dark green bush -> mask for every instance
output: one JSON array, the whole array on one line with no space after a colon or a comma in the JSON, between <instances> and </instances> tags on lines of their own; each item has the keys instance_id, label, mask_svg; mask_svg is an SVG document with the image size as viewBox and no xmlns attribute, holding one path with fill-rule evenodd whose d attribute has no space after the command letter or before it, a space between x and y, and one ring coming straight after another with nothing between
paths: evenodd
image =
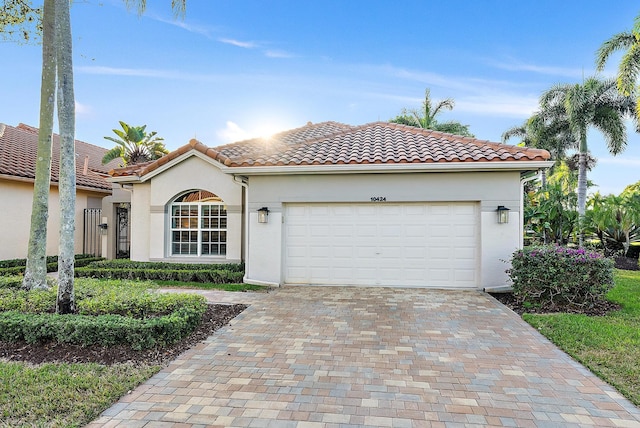
<instances>
[{"instance_id":1,"label":"dark green bush","mask_svg":"<svg viewBox=\"0 0 640 428\"><path fill-rule=\"evenodd\" d=\"M0 276L0 289L6 288L11 289L20 288L22 285L22 281L23 277L21 276Z\"/></svg>"},{"instance_id":2,"label":"dark green bush","mask_svg":"<svg viewBox=\"0 0 640 428\"><path fill-rule=\"evenodd\" d=\"M12 267L0 268L0 276L11 276L20 275L24 274L25 266L16 266Z\"/></svg>"},{"instance_id":3,"label":"dark green bush","mask_svg":"<svg viewBox=\"0 0 640 428\"><path fill-rule=\"evenodd\" d=\"M526 304L558 310L569 309L577 307L589 307L603 299L605 295L613 286L613 261L608 259L597 253L581 249L574 249L558 246L546 246L542 247L530 247L514 252L511 262L512 267L507 271L513 283L514 296Z\"/></svg>"},{"instance_id":4,"label":"dark green bush","mask_svg":"<svg viewBox=\"0 0 640 428\"><path fill-rule=\"evenodd\" d=\"M180 308L167 315L144 319L140 319L115 315L88 316L84 315L28 314L13 311L0 313L0 340L7 341L15 341L24 340L29 343L39 343L52 342L76 344L87 346L97 344L104 346L125 345L137 350L149 348L158 345L166 345L174 343L192 332L201 321L203 313L206 309L206 305L202 308L186 307Z\"/></svg>"},{"instance_id":5,"label":"dark green bush","mask_svg":"<svg viewBox=\"0 0 640 428\"><path fill-rule=\"evenodd\" d=\"M110 269L148 270L187 270L191 271L206 270L220 270L236 272L244 272L244 263L238 263L203 264L181 263L157 262L139 262L122 259L106 260L91 263L91 267L97 268Z\"/></svg>"},{"instance_id":6,"label":"dark green bush","mask_svg":"<svg viewBox=\"0 0 640 428\"><path fill-rule=\"evenodd\" d=\"M178 281L187 282L228 283L241 283L244 275L242 271L212 270L206 270L198 269L191 271L181 269L177 270L171 269L140 269L118 268L96 268L93 262L90 266L75 269L75 275L78 277L89 277L105 279L152 280Z\"/></svg>"},{"instance_id":7,"label":"dark green bush","mask_svg":"<svg viewBox=\"0 0 640 428\"><path fill-rule=\"evenodd\" d=\"M26 259L14 259L10 260L0 261L0 276L8 276L24 274L26 263ZM75 267L81 267L86 266L93 262L104 260L102 257L95 257L91 255L83 255L75 255ZM58 269L57 256L47 256L47 272L56 272Z\"/></svg>"}]
</instances>

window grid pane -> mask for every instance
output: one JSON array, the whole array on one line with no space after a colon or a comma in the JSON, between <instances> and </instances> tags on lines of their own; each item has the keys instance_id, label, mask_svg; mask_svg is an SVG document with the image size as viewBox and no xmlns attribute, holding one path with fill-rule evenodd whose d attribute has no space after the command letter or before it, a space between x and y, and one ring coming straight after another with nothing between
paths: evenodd
<instances>
[{"instance_id":1,"label":"window grid pane","mask_svg":"<svg viewBox=\"0 0 640 428\"><path fill-rule=\"evenodd\" d=\"M221 256L226 255L226 243L227 211L225 206L220 204L200 203L174 203L171 207L171 217L170 221L171 233L171 255L177 255L208 256L206 255Z\"/></svg>"}]
</instances>

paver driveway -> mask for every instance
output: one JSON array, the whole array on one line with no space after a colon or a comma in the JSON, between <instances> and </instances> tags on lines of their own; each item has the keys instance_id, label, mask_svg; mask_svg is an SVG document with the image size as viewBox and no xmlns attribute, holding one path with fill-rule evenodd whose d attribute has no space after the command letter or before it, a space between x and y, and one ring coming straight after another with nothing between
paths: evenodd
<instances>
[{"instance_id":1,"label":"paver driveway","mask_svg":"<svg viewBox=\"0 0 640 428\"><path fill-rule=\"evenodd\" d=\"M520 426L524 427L571 426L640 426L640 411L608 386L555 347L513 313L482 292L415 289L318 287L284 287L268 294L203 343L182 355L179 359L102 414L91 426L159 427L164 426L334 427L359 426L388 427L451 426Z\"/></svg>"}]
</instances>

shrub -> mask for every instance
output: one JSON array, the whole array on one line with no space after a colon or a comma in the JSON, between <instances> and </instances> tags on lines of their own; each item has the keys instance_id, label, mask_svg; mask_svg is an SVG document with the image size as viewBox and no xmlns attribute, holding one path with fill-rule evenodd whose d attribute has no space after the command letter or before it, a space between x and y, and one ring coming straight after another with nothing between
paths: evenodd
<instances>
[{"instance_id":1,"label":"shrub","mask_svg":"<svg viewBox=\"0 0 640 428\"><path fill-rule=\"evenodd\" d=\"M181 269L141 269L117 268L96 268L94 264L88 265L90 266L75 269L75 273L76 277L87 277L107 279L144 280L156 280L190 282L207 282L220 284L227 283L241 283L243 279L243 272L223 270L211 270L196 269L192 271ZM205 265L210 269L212 265Z\"/></svg>"},{"instance_id":2,"label":"shrub","mask_svg":"<svg viewBox=\"0 0 640 428\"><path fill-rule=\"evenodd\" d=\"M605 294L613 287L613 261L605 258L600 254L582 249L574 249L557 246L547 246L543 247L530 247L514 252L511 262L512 266L507 272L513 283L513 291L515 296L526 304L540 306L550 309L560 310L565 308L591 306L603 299Z\"/></svg>"},{"instance_id":3,"label":"shrub","mask_svg":"<svg viewBox=\"0 0 640 428\"><path fill-rule=\"evenodd\" d=\"M0 340L13 341L24 340L30 343L49 341L85 345L99 344L104 346L125 345L138 349L173 343L191 333L200 322L207 306L204 296L188 294L158 293L153 290L156 286L149 282L113 281L102 281L90 279L78 279L75 288L78 315L54 315L57 291L55 287L49 290L26 291L16 287L0 288Z\"/></svg>"},{"instance_id":4,"label":"shrub","mask_svg":"<svg viewBox=\"0 0 640 428\"><path fill-rule=\"evenodd\" d=\"M23 340L29 343L39 343L52 342L77 344L87 346L98 344L103 346L126 345L136 350L144 349L159 345L165 345L174 343L192 332L201 321L206 305L203 309L190 307L180 308L168 315L144 319L139 319L114 315L87 316L83 315L27 314L13 311L0 313L0 340L7 341L18 341Z\"/></svg>"},{"instance_id":5,"label":"shrub","mask_svg":"<svg viewBox=\"0 0 640 428\"><path fill-rule=\"evenodd\" d=\"M236 272L244 272L244 263L238 263L201 264L183 263L157 262L140 262L123 259L117 259L115 260L104 260L91 263L91 268L114 269L143 270L186 270L190 271L207 270L220 270Z\"/></svg>"},{"instance_id":6,"label":"shrub","mask_svg":"<svg viewBox=\"0 0 640 428\"><path fill-rule=\"evenodd\" d=\"M26 263L26 259L15 259L11 260L0 261L0 276L8 276L24 274ZM82 254L80 255L75 255L75 261L74 263L75 267L82 267L101 260L105 258ZM56 272L58 269L57 256L48 256L46 266L48 272Z\"/></svg>"},{"instance_id":7,"label":"shrub","mask_svg":"<svg viewBox=\"0 0 640 428\"><path fill-rule=\"evenodd\" d=\"M0 289L7 288L20 288L22 285L23 276L0 276Z\"/></svg>"}]
</instances>

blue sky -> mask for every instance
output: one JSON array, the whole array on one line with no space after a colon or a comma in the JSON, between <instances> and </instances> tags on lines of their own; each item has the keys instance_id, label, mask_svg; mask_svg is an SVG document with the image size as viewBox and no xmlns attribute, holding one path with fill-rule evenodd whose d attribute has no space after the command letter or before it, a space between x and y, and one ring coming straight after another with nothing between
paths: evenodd
<instances>
[{"instance_id":1,"label":"blue sky","mask_svg":"<svg viewBox=\"0 0 640 428\"><path fill-rule=\"evenodd\" d=\"M121 120L159 132L169 149L176 149L194 137L211 146L317 122L331 120L355 125L393 118L405 107L419 107L427 86L434 99L455 98L455 109L442 115L440 120L457 120L468 125L477 138L498 141L505 129L522 123L536 109L539 95L555 83L577 83L594 73L594 53L604 40L618 32L630 29L640 7L627 0L610 0L604 6L600 0L530 0L426 1L338 0L306 1L188 0L186 18L174 20L168 0L150 2L144 17L127 10L120 0L87 0L72 5L77 116L76 138L109 148L113 145L104 139ZM0 42L3 64L0 70L0 122L15 125L21 122L38 126L41 47ZM591 133L589 145L599 162L589 177L602 193L619 193L628 184L640 181L640 135L630 132L628 150L616 157L609 156L601 134ZM619 56L613 58L603 76L613 76Z\"/></svg>"}]
</instances>

